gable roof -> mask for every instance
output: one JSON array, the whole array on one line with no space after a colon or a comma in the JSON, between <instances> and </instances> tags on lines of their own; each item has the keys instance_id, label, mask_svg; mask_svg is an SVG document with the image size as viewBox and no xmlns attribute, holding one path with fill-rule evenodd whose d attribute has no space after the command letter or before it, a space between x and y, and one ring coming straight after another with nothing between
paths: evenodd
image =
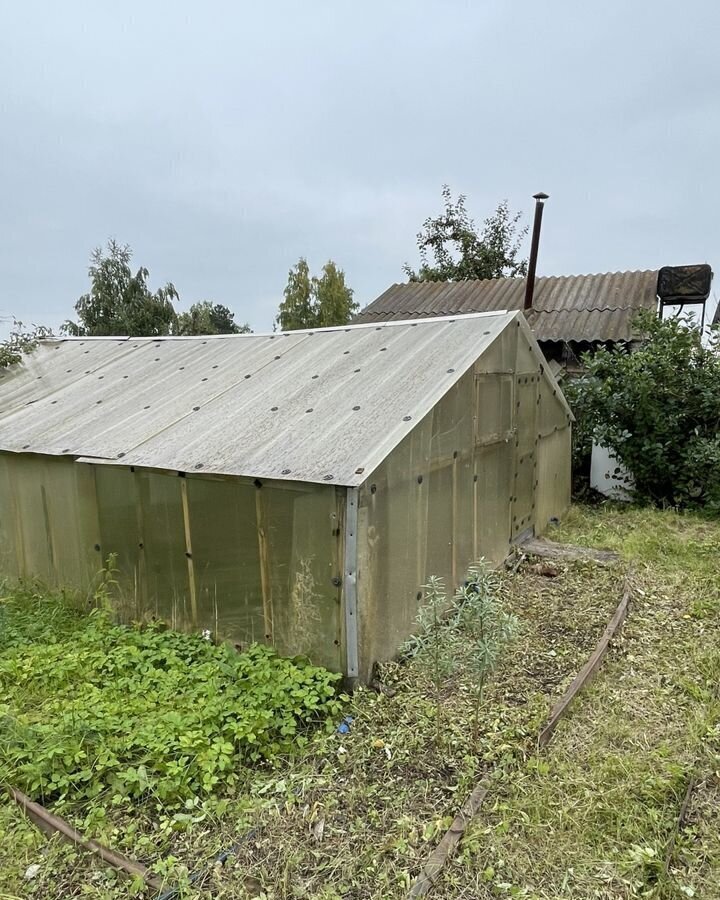
<instances>
[{"instance_id":1,"label":"gable roof","mask_svg":"<svg viewBox=\"0 0 720 900\"><path fill-rule=\"evenodd\" d=\"M354 486L360 484L513 321L528 329L519 313L498 313L273 334L175 338L66 338L45 341L21 363L0 373L0 450L80 457L80 461Z\"/></svg>"},{"instance_id":2,"label":"gable roof","mask_svg":"<svg viewBox=\"0 0 720 900\"><path fill-rule=\"evenodd\" d=\"M658 270L649 270L572 276L549 276L536 278L532 309L524 313L538 341L629 341L633 339L632 319L640 309L656 310ZM442 316L507 309L523 310L526 278L500 278L486 280L471 280L455 282L413 282L393 285L359 314L354 322L375 322L437 315Z\"/></svg>"}]
</instances>

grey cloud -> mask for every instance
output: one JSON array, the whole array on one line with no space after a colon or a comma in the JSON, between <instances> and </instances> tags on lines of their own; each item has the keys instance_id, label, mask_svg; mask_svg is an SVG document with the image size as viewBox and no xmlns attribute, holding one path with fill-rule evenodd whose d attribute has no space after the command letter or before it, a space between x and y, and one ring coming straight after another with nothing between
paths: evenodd
<instances>
[{"instance_id":1,"label":"grey cloud","mask_svg":"<svg viewBox=\"0 0 720 900\"><path fill-rule=\"evenodd\" d=\"M7 5L0 21L0 191L0 313L59 325L85 287L88 252L111 235L134 246L136 262L149 266L152 284L174 280L185 305L205 297L227 304L257 329L269 328L290 267L302 253L316 269L330 256L344 267L361 303L402 277L402 263L415 261L415 235L425 217L438 209L441 183L468 194L470 209L479 221L503 198L530 214L530 195L539 188L549 192L539 271L556 274L712 260L718 242L715 148L720 137L717 92L719 69L712 37L720 24L720 7L711 2L610 2L601 4L408 1L390 3L276 2L260 4L171 2L143 4L134 0L112 8L96 3Z\"/></svg>"}]
</instances>

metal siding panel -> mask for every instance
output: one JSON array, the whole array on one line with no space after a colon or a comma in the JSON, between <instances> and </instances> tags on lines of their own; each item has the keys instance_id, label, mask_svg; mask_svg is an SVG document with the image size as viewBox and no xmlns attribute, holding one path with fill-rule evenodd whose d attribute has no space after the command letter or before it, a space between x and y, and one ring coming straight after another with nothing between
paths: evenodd
<instances>
[{"instance_id":1,"label":"metal siding panel","mask_svg":"<svg viewBox=\"0 0 720 900\"><path fill-rule=\"evenodd\" d=\"M551 518L560 519L570 506L571 492L571 427L565 427L540 438L537 453L537 479L538 483L536 495L536 533L541 534L546 530Z\"/></svg>"}]
</instances>

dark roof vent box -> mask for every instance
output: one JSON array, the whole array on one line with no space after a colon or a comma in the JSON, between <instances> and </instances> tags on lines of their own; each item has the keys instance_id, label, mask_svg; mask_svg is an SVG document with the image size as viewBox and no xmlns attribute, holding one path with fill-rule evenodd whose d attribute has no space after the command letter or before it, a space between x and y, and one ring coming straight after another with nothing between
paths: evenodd
<instances>
[{"instance_id":1,"label":"dark roof vent box","mask_svg":"<svg viewBox=\"0 0 720 900\"><path fill-rule=\"evenodd\" d=\"M713 274L711 267L707 264L681 266L666 266L661 268L658 273L657 292L661 302L665 304L672 304L703 303L709 296Z\"/></svg>"}]
</instances>

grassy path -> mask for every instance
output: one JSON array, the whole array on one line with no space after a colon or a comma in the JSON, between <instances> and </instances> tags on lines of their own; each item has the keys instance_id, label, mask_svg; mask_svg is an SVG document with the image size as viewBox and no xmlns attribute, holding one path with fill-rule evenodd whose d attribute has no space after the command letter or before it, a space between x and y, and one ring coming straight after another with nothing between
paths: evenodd
<instances>
[{"instance_id":1,"label":"grassy path","mask_svg":"<svg viewBox=\"0 0 720 900\"><path fill-rule=\"evenodd\" d=\"M450 898L503 896L541 898L720 897L720 704L716 698L720 677L720 527L703 520L658 513L578 513L563 527L562 538L618 550L637 567L636 598L621 641L593 685L562 724L545 754L531 758L504 780L486 814L476 823L436 896ZM698 781L689 804L687 827L678 836L668 866L666 856L689 779L695 775Z\"/></svg>"}]
</instances>

